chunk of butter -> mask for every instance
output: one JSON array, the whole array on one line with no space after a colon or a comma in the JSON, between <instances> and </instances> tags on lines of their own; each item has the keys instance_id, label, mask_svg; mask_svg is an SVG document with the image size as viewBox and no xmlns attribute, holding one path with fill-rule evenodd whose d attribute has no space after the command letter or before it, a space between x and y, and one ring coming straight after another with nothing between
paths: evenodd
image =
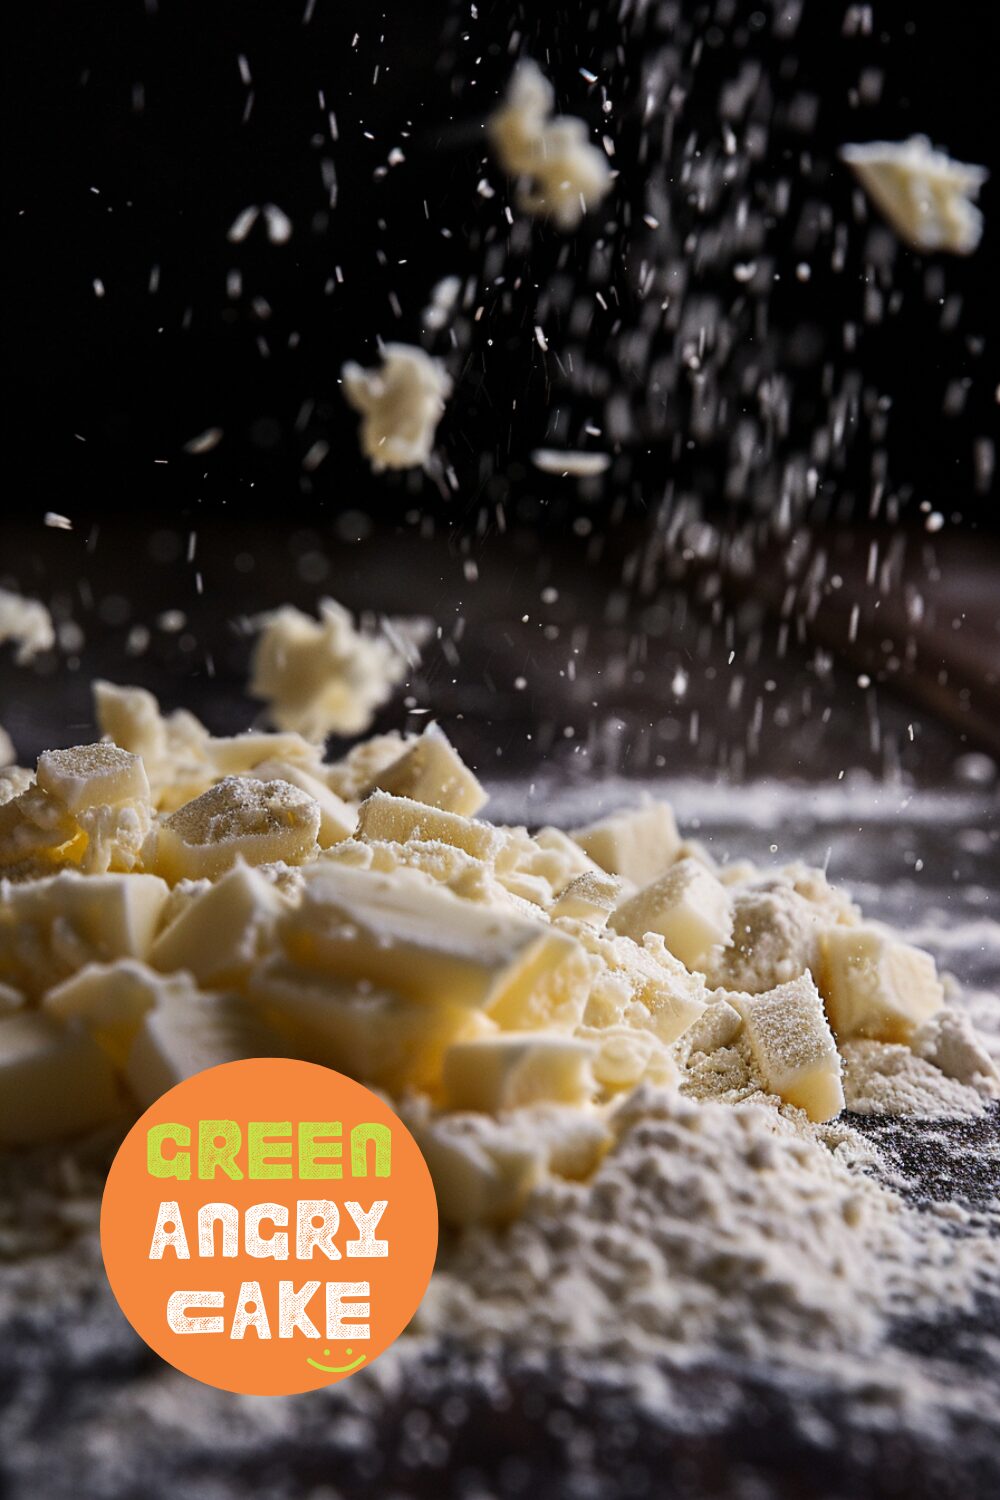
<instances>
[{"instance_id":1,"label":"chunk of butter","mask_svg":"<svg viewBox=\"0 0 1000 1500\"><path fill-rule=\"evenodd\" d=\"M320 815L317 840L321 848L327 848L353 837L357 822L357 812L326 785L312 769L292 762L269 759L254 766L248 774L261 781L280 780L298 788L316 802Z\"/></svg>"},{"instance_id":2,"label":"chunk of butter","mask_svg":"<svg viewBox=\"0 0 1000 1500\"><path fill-rule=\"evenodd\" d=\"M388 469L403 469L426 464L431 455L437 427L453 385L441 361L428 355L422 348L392 341L383 346L380 366L367 371L355 362L344 363L341 374L345 399L362 417L360 432L361 448L376 473Z\"/></svg>"},{"instance_id":3,"label":"chunk of butter","mask_svg":"<svg viewBox=\"0 0 1000 1500\"><path fill-rule=\"evenodd\" d=\"M982 234L983 215L974 202L989 173L984 167L957 162L942 151L934 149L926 136L916 135L899 142L878 141L844 146L839 155L852 169L867 193L900 237L917 250L969 254L977 248Z\"/></svg>"},{"instance_id":4,"label":"chunk of butter","mask_svg":"<svg viewBox=\"0 0 1000 1500\"><path fill-rule=\"evenodd\" d=\"M383 985L415 1000L470 1006L504 1016L503 1025L576 1024L586 990L562 986L560 970L579 957L578 946L568 935L501 909L466 902L408 870L389 875L326 862L307 871L301 903L282 918L281 935L288 954L297 961L336 976Z\"/></svg>"},{"instance_id":5,"label":"chunk of butter","mask_svg":"<svg viewBox=\"0 0 1000 1500\"><path fill-rule=\"evenodd\" d=\"M286 1036L295 1055L337 1070L348 1076L398 1094L412 1088L433 1094L439 1090L443 1058L447 1049L455 1040L489 1030L490 1022L465 1006L408 1000L385 988L361 983L353 984L300 966L276 953L249 974L248 995L267 1021Z\"/></svg>"},{"instance_id":6,"label":"chunk of butter","mask_svg":"<svg viewBox=\"0 0 1000 1500\"><path fill-rule=\"evenodd\" d=\"M394 796L382 791L375 791L361 804L358 817L358 837L365 839L403 843L413 840L426 840L450 844L481 860L492 860L503 847L503 836L500 830L485 822L480 822L400 796Z\"/></svg>"},{"instance_id":7,"label":"chunk of butter","mask_svg":"<svg viewBox=\"0 0 1000 1500\"><path fill-rule=\"evenodd\" d=\"M551 908L551 917L569 917L589 922L596 926L606 926L609 916L621 900L625 884L618 877L599 873L579 875L568 884Z\"/></svg>"},{"instance_id":8,"label":"chunk of butter","mask_svg":"<svg viewBox=\"0 0 1000 1500\"><path fill-rule=\"evenodd\" d=\"M873 923L828 928L821 938L820 985L831 1024L839 1039L860 1037L887 1042L904 1042L943 1005L943 989L931 954L899 940Z\"/></svg>"},{"instance_id":9,"label":"chunk of butter","mask_svg":"<svg viewBox=\"0 0 1000 1500\"><path fill-rule=\"evenodd\" d=\"M16 886L0 881L0 974L32 996L42 993L90 961L107 961L120 957L146 958L169 894L168 886L155 876L138 874L81 875L75 872L62 873Z\"/></svg>"},{"instance_id":10,"label":"chunk of butter","mask_svg":"<svg viewBox=\"0 0 1000 1500\"><path fill-rule=\"evenodd\" d=\"M583 1020L587 1026L596 1027L624 1024L650 1030L666 1044L678 1038L704 1010L705 987L703 978L686 970L682 963L666 950L661 937L650 933L641 945L622 935L599 929L587 922L558 917L555 927L575 936L592 958L590 984Z\"/></svg>"},{"instance_id":11,"label":"chunk of butter","mask_svg":"<svg viewBox=\"0 0 1000 1500\"><path fill-rule=\"evenodd\" d=\"M113 744L100 743L44 752L38 759L36 783L43 790L58 799L73 814L88 808L138 800L149 801L150 789L142 758Z\"/></svg>"},{"instance_id":12,"label":"chunk of butter","mask_svg":"<svg viewBox=\"0 0 1000 1500\"><path fill-rule=\"evenodd\" d=\"M33 1012L21 1012L0 1018L0 1145L30 1145L84 1132L113 1119L122 1108L111 1063L93 1039L85 1031L66 1027L49 1016Z\"/></svg>"},{"instance_id":13,"label":"chunk of butter","mask_svg":"<svg viewBox=\"0 0 1000 1500\"><path fill-rule=\"evenodd\" d=\"M136 960L120 959L110 963L90 963L47 992L42 1001L43 1010L63 1021L78 1022L85 1027L118 1067L125 1065L132 1042L146 1012L161 1000L190 994L194 984L187 974L163 975Z\"/></svg>"},{"instance_id":14,"label":"chunk of butter","mask_svg":"<svg viewBox=\"0 0 1000 1500\"><path fill-rule=\"evenodd\" d=\"M664 938L667 948L691 970L701 969L704 961L713 948L728 945L733 935L732 903L727 890L710 871L693 858L685 858L672 865L667 873L619 905L608 918L609 927L640 942L646 932L658 933Z\"/></svg>"},{"instance_id":15,"label":"chunk of butter","mask_svg":"<svg viewBox=\"0 0 1000 1500\"><path fill-rule=\"evenodd\" d=\"M242 996L193 992L185 996L167 996L144 1015L130 1050L125 1069L125 1079L140 1104L146 1108L171 1087L198 1072L231 1061L257 1057L281 1056L283 1049L280 1040Z\"/></svg>"},{"instance_id":16,"label":"chunk of butter","mask_svg":"<svg viewBox=\"0 0 1000 1500\"><path fill-rule=\"evenodd\" d=\"M822 1000L809 973L757 996L731 996L734 1006L743 1014L745 1034L766 1089L805 1112L809 1119L819 1123L833 1118L845 1107L841 1075L841 1060L823 1010Z\"/></svg>"},{"instance_id":17,"label":"chunk of butter","mask_svg":"<svg viewBox=\"0 0 1000 1500\"><path fill-rule=\"evenodd\" d=\"M595 1088L589 1066L591 1049L587 1043L576 1038L541 1034L505 1032L453 1044L445 1054L442 1079L446 1107L459 1110L482 1110L490 1113L545 1101L579 1106L590 1102Z\"/></svg>"},{"instance_id":18,"label":"chunk of butter","mask_svg":"<svg viewBox=\"0 0 1000 1500\"><path fill-rule=\"evenodd\" d=\"M260 871L240 864L203 892L195 892L184 904L177 918L160 933L149 952L149 962L163 971L188 970L205 987L223 987L238 983L273 942L278 919L286 905L274 886Z\"/></svg>"},{"instance_id":19,"label":"chunk of butter","mask_svg":"<svg viewBox=\"0 0 1000 1500\"><path fill-rule=\"evenodd\" d=\"M156 860L158 873L173 883L183 878L218 877L242 859L253 866L280 860L293 865L300 862L315 848L321 812L313 797L281 780L263 782L236 776L226 778L167 817L160 826Z\"/></svg>"},{"instance_id":20,"label":"chunk of butter","mask_svg":"<svg viewBox=\"0 0 1000 1500\"><path fill-rule=\"evenodd\" d=\"M475 776L462 761L443 732L436 726L430 726L420 737L409 744L400 757L378 772L366 790L366 794L378 790L466 817L473 817L489 799Z\"/></svg>"},{"instance_id":21,"label":"chunk of butter","mask_svg":"<svg viewBox=\"0 0 1000 1500\"><path fill-rule=\"evenodd\" d=\"M572 832L572 837L599 866L608 873L620 875L642 887L666 873L675 858L680 840L672 809L666 802L651 802L642 807L612 815Z\"/></svg>"}]
</instances>

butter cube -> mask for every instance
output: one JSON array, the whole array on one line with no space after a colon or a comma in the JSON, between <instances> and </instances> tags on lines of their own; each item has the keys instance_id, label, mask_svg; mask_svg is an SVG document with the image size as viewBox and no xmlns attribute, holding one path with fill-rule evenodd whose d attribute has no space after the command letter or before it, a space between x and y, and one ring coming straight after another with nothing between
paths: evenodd
<instances>
[{"instance_id":1,"label":"butter cube","mask_svg":"<svg viewBox=\"0 0 1000 1500\"><path fill-rule=\"evenodd\" d=\"M597 864L608 873L620 875L640 886L646 885L665 873L674 861L680 840L672 809L666 802L651 802L639 808L612 815L572 832L572 837Z\"/></svg>"},{"instance_id":2,"label":"butter cube","mask_svg":"<svg viewBox=\"0 0 1000 1500\"><path fill-rule=\"evenodd\" d=\"M278 891L258 870L239 864L215 884L186 901L176 919L157 937L149 952L149 963L163 971L187 970L205 987L222 987L238 983L275 940L276 923L287 906Z\"/></svg>"},{"instance_id":3,"label":"butter cube","mask_svg":"<svg viewBox=\"0 0 1000 1500\"><path fill-rule=\"evenodd\" d=\"M922 950L901 941L872 923L837 927L826 929L821 940L820 985L832 1027L840 1039L860 1037L887 1042L907 1042L915 1030L943 1006L943 989L932 957Z\"/></svg>"},{"instance_id":4,"label":"butter cube","mask_svg":"<svg viewBox=\"0 0 1000 1500\"><path fill-rule=\"evenodd\" d=\"M217 877L242 860L251 865L281 861L297 865L315 849L321 811L313 798L282 780L262 782L231 775L167 817L160 826L157 856L157 872L173 883L182 878Z\"/></svg>"},{"instance_id":5,"label":"butter cube","mask_svg":"<svg viewBox=\"0 0 1000 1500\"><path fill-rule=\"evenodd\" d=\"M551 909L551 916L567 917L589 922L596 926L606 926L610 914L621 900L625 884L617 877L599 873L578 875L563 891Z\"/></svg>"},{"instance_id":6,"label":"butter cube","mask_svg":"<svg viewBox=\"0 0 1000 1500\"><path fill-rule=\"evenodd\" d=\"M161 975L137 960L119 959L110 964L90 963L46 993L41 1003L44 1011L62 1021L81 1024L118 1066L124 1067L134 1037L146 1012L160 1001L176 995L187 996L193 988L189 975Z\"/></svg>"},{"instance_id":7,"label":"butter cube","mask_svg":"<svg viewBox=\"0 0 1000 1500\"><path fill-rule=\"evenodd\" d=\"M169 891L164 882L153 876L116 874L82 876L75 871L14 886L0 881L0 974L32 996L42 993L88 962L108 961L120 957L147 958Z\"/></svg>"},{"instance_id":8,"label":"butter cube","mask_svg":"<svg viewBox=\"0 0 1000 1500\"><path fill-rule=\"evenodd\" d=\"M31 1145L87 1131L114 1118L122 1108L111 1063L92 1038L83 1031L65 1027L50 1017L30 1011L0 1018L0 1145Z\"/></svg>"},{"instance_id":9,"label":"butter cube","mask_svg":"<svg viewBox=\"0 0 1000 1500\"><path fill-rule=\"evenodd\" d=\"M501 832L490 824L479 822L403 797L376 790L360 805L358 821L358 836L363 839L404 843L410 841L431 841L448 843L481 860L493 859L502 847L503 839Z\"/></svg>"},{"instance_id":10,"label":"butter cube","mask_svg":"<svg viewBox=\"0 0 1000 1500\"><path fill-rule=\"evenodd\" d=\"M410 1001L384 988L334 979L323 973L305 969L276 954L252 971L248 983L248 996L268 1022L287 1036L296 1056L334 1069L352 1078L399 1094L410 1088L432 1093L439 1089L444 1052L456 1040L486 1030L491 1023L468 1007Z\"/></svg>"},{"instance_id":11,"label":"butter cube","mask_svg":"<svg viewBox=\"0 0 1000 1500\"><path fill-rule=\"evenodd\" d=\"M611 928L640 942L646 932L658 933L664 938L667 948L691 970L700 970L712 948L729 945L733 934L732 902L726 889L711 872L693 858L685 858L673 865L667 873L629 898L614 910L607 921Z\"/></svg>"},{"instance_id":12,"label":"butter cube","mask_svg":"<svg viewBox=\"0 0 1000 1500\"><path fill-rule=\"evenodd\" d=\"M139 756L112 744L101 743L48 751L39 756L35 781L39 788L57 799L73 814L97 806L111 806L129 801L150 801L150 789L143 762Z\"/></svg>"},{"instance_id":13,"label":"butter cube","mask_svg":"<svg viewBox=\"0 0 1000 1500\"><path fill-rule=\"evenodd\" d=\"M823 1010L822 1000L809 972L789 982L757 996L733 996L734 1003L743 1015L746 1036L766 1089L803 1111L814 1123L832 1119L845 1107L841 1075L841 1060Z\"/></svg>"},{"instance_id":14,"label":"butter cube","mask_svg":"<svg viewBox=\"0 0 1000 1500\"><path fill-rule=\"evenodd\" d=\"M147 772L158 769L167 752L167 731L155 695L139 687L117 685L98 679L92 684L96 717L102 734L124 749L142 757Z\"/></svg>"},{"instance_id":15,"label":"butter cube","mask_svg":"<svg viewBox=\"0 0 1000 1500\"><path fill-rule=\"evenodd\" d=\"M193 992L186 996L169 996L144 1015L130 1050L125 1070L127 1084L143 1108L149 1106L172 1086L207 1068L247 1058L281 1056L284 1050L279 1039L243 998L227 994L203 994Z\"/></svg>"},{"instance_id":16,"label":"butter cube","mask_svg":"<svg viewBox=\"0 0 1000 1500\"><path fill-rule=\"evenodd\" d=\"M353 837L357 822L357 814L351 806L329 789L314 771L293 762L269 759L255 766L248 774L261 781L281 780L303 791L317 803L320 815L317 841L321 848L327 848Z\"/></svg>"},{"instance_id":17,"label":"butter cube","mask_svg":"<svg viewBox=\"0 0 1000 1500\"><path fill-rule=\"evenodd\" d=\"M563 984L561 971L579 957L577 945L566 935L505 910L465 901L409 870L388 875L326 862L307 871L302 903L282 920L282 938L287 952L295 961L342 978L369 981L420 1001L462 1005L510 1017L500 1024L576 1024L585 992ZM534 1022L521 1020L520 1016L535 1016Z\"/></svg>"},{"instance_id":18,"label":"butter cube","mask_svg":"<svg viewBox=\"0 0 1000 1500\"><path fill-rule=\"evenodd\" d=\"M596 928L591 923L559 917L554 926L576 937L591 958L591 980L583 1019L586 1026L602 1028L620 1023L650 1030L666 1044L680 1036L704 1010L705 983L700 975L691 973L666 949L661 936L648 934L641 945L625 936Z\"/></svg>"},{"instance_id":19,"label":"butter cube","mask_svg":"<svg viewBox=\"0 0 1000 1500\"><path fill-rule=\"evenodd\" d=\"M502 1033L453 1044L445 1054L443 1072L444 1100L449 1109L495 1112L545 1101L576 1105L588 1104L594 1091L589 1065L591 1047L576 1038L530 1033Z\"/></svg>"},{"instance_id":20,"label":"butter cube","mask_svg":"<svg viewBox=\"0 0 1000 1500\"><path fill-rule=\"evenodd\" d=\"M487 801L487 794L471 771L465 766L443 732L435 726L429 726L418 739L410 743L399 758L378 772L366 790L366 795L376 790L402 797L466 817L473 817Z\"/></svg>"}]
</instances>

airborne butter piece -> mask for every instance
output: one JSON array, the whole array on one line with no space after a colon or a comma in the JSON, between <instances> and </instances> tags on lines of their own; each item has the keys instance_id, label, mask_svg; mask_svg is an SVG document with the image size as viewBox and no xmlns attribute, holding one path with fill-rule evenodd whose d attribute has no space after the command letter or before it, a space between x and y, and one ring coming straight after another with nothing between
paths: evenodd
<instances>
[{"instance_id":1,"label":"airborne butter piece","mask_svg":"<svg viewBox=\"0 0 1000 1500\"><path fill-rule=\"evenodd\" d=\"M841 1075L841 1061L823 1009L822 1000L809 973L757 996L730 996L744 1017L745 1034L767 1090L802 1110L816 1123L834 1118L845 1106Z\"/></svg>"},{"instance_id":2,"label":"airborne butter piece","mask_svg":"<svg viewBox=\"0 0 1000 1500\"><path fill-rule=\"evenodd\" d=\"M821 942L820 984L831 1024L839 1039L861 1037L888 1042L904 1042L943 1005L943 989L932 957L922 950L900 941L874 924L832 927L824 933Z\"/></svg>"},{"instance_id":3,"label":"airborne butter piece","mask_svg":"<svg viewBox=\"0 0 1000 1500\"><path fill-rule=\"evenodd\" d=\"M640 886L646 885L665 873L674 861L680 842L674 815L666 802L651 802L639 808L612 815L572 832L572 837L599 866L608 873L620 875Z\"/></svg>"}]
</instances>

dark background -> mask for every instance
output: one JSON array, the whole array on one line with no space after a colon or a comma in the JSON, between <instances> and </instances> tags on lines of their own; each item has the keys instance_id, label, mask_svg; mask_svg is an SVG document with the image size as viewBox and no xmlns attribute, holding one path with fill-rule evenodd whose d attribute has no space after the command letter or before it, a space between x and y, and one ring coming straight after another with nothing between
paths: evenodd
<instances>
[{"instance_id":1,"label":"dark background","mask_svg":"<svg viewBox=\"0 0 1000 1500\"><path fill-rule=\"evenodd\" d=\"M96 5L40 0L6 14L4 479L0 582L46 600L63 630L60 649L30 675L0 661L0 715L24 756L93 734L87 684L97 674L146 683L173 705L190 702L216 730L246 727L247 613L331 593L356 610L432 614L442 633L405 705L438 715L480 769L532 771L542 756L574 769L834 777L848 766L939 781L964 748L1000 749L995 493L973 463L976 442L996 434L995 282L1000 215L993 5L875 4L872 35L845 35L846 4L663 0L658 4L457 4L124 0ZM511 190L485 152L482 125L522 52L536 57L556 83L559 107L607 128L621 176L606 203L571 236L505 217ZM841 143L920 132L964 160L995 165L982 196L986 234L973 257L918 256L891 240L835 156ZM337 387L342 361L374 359L377 337L424 343L445 359L456 384L430 470L373 476L357 448L357 421ZM707 360L728 415L700 423L676 334L661 330L643 353L630 338L650 310L636 291L645 265L670 255L688 278L687 307L715 297L727 314ZM750 65L763 80L736 132L766 127L767 148L753 160L741 146L735 186L706 207L683 180L693 152L720 152L720 89ZM852 392L804 513L806 548L775 503L785 465L826 430L842 392ZM529 454L541 442L611 449L615 462L599 482L539 475ZM472 301L451 332L425 334L421 315L434 282L451 273L469 279ZM703 514L723 538L749 536L751 567L734 578L719 550L701 557L680 522ZM260 223L237 245L226 234L242 209L271 200L293 221L290 243L271 245ZM757 422L753 472L734 483L730 459L735 422ZM771 373L787 382L787 423L763 420L756 390ZM648 180L666 181L670 241L643 225ZM671 88L669 144L663 104L640 120L650 72L662 57ZM759 242L727 244L741 197L755 208ZM609 444L606 407L619 391L631 430ZM184 444L213 426L224 434L212 452L192 456ZM759 260L764 282L738 283L734 269ZM696 251L719 227L723 249L702 260ZM48 511L69 518L72 531L45 526ZM873 288L884 312L865 320Z\"/></svg>"},{"instance_id":2,"label":"dark background","mask_svg":"<svg viewBox=\"0 0 1000 1500\"><path fill-rule=\"evenodd\" d=\"M617 6L480 4L476 21L456 2L396 0L370 7L328 1L248 4L243 0L119 0L95 6L40 0L6 15L7 286L4 450L9 502L20 519L53 509L82 521L117 511L173 519L227 512L235 520L293 510L309 520L346 508L399 517L415 503L446 526L480 526L498 501L531 519L560 523L580 499L575 487L542 478L527 463L559 400L555 358L572 339L555 308L545 318L549 355L532 338L539 292L558 267L581 275L596 244L607 244L621 309L596 316L583 341L601 353L634 311L629 261L639 253L642 182L636 97L644 59L682 30L671 22L672 7ZM789 170L832 206L836 222L853 222L852 182L834 154L842 142L925 132L962 160L996 160L994 7L979 3L875 5L872 36L844 36L845 5L806 5L793 31L780 23L789 5L722 3L678 6L702 47L676 131L718 139L718 85L754 58L769 72L774 107L768 159L756 171L763 182ZM768 298L772 326L821 338L829 366L860 365L867 386L893 398L886 440L892 484L967 524L995 526L995 503L973 480L972 443L994 427L1000 368L991 342L1000 180L995 172L982 197L987 229L979 253L967 260L898 253L891 276L903 299L899 314L862 331L859 351L843 352L840 325L859 316L868 264L863 230L854 230L844 271L829 272L829 236L815 247L810 284L796 282L795 209L775 222L769 246L784 288ZM372 359L375 336L420 341L420 310L441 275L485 275L491 244L505 243L508 188L483 150L482 123L520 51L538 57L557 84L560 106L600 123L602 85L614 103L607 122L623 175L616 194L569 239L537 224L516 263L521 287L476 291L487 312L448 356L458 390L441 428L440 450L455 476L370 476L336 380L344 358ZM683 408L634 438L600 490L597 507L651 508L673 484L695 489L710 507L723 498L718 443L677 444L690 420ZM824 507L868 507L871 446L862 429L848 435ZM247 204L275 201L295 225L288 245L270 245L260 223L242 245L227 242L226 231ZM212 426L225 434L211 455L185 456L183 443ZM789 125L788 108L802 94L819 100L815 121ZM310 474L301 462L318 439L330 444L329 456ZM944 415L945 391L967 381L963 410ZM961 299L954 328L941 330L942 298ZM815 420L804 369L798 426ZM568 444L579 440L578 391L569 400ZM871 69L883 73L880 92L857 87ZM331 208L323 161L337 174L336 204ZM407 158L377 179L395 145ZM231 272L241 274L241 294L226 294ZM497 196L476 194L484 174Z\"/></svg>"}]
</instances>

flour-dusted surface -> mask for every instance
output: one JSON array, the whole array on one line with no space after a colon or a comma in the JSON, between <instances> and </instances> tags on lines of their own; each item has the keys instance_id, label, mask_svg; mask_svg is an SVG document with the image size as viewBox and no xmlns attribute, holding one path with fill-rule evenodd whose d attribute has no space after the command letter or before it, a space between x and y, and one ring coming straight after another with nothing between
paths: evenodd
<instances>
[{"instance_id":1,"label":"flour-dusted surface","mask_svg":"<svg viewBox=\"0 0 1000 1500\"><path fill-rule=\"evenodd\" d=\"M989 1495L1000 1481L996 1412L1000 1398L1000 1253L997 1240L1000 1137L997 1108L974 1089L975 1064L952 1061L969 1107L960 1118L911 1119L849 1112L831 1126L809 1128L752 1094L740 1060L723 1049L698 1102L654 1091L619 1117L621 1145L589 1186L550 1185L507 1234L449 1241L415 1329L370 1370L325 1393L285 1400L236 1398L206 1389L165 1368L132 1335L106 1290L96 1242L97 1198L113 1138L82 1144L61 1160L42 1152L3 1167L0 1300L4 1395L0 1429L0 1469L11 1497L207 1497L469 1496L814 1495ZM1000 1010L988 990L1000 976L990 799L978 792L913 799L897 787L809 792L765 786L730 791L691 784L660 787L714 853L824 863L871 914L913 932L964 985L960 999L993 1051L1000 1050ZM592 786L545 806L562 823L635 799L635 784ZM527 787L493 787L492 815L538 819ZM939 1066L950 1039L936 1039Z\"/></svg>"}]
</instances>

